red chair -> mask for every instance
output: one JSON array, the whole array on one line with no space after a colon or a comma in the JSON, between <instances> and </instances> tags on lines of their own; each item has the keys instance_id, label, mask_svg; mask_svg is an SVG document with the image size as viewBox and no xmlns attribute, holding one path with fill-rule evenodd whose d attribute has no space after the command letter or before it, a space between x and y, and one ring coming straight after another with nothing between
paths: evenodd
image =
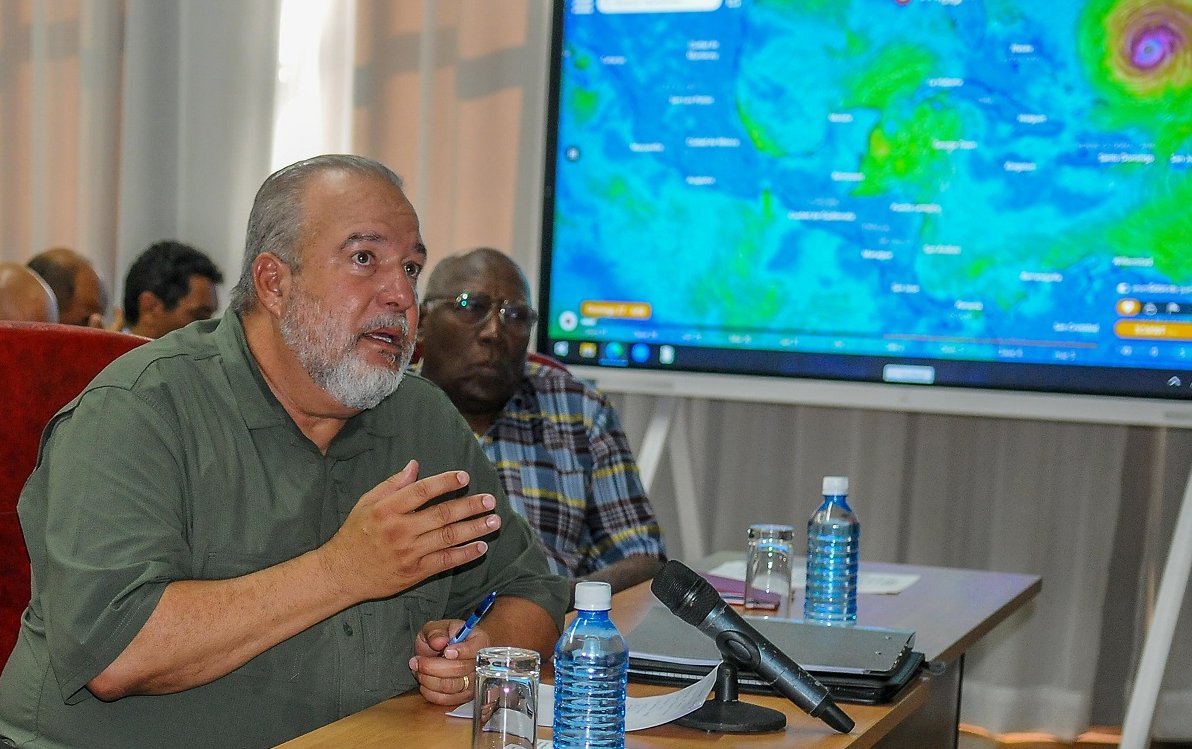
<instances>
[{"instance_id":1,"label":"red chair","mask_svg":"<svg viewBox=\"0 0 1192 749\"><path fill-rule=\"evenodd\" d=\"M21 616L30 598L29 561L16 511L16 504L23 486L35 466L42 431L53 415L80 392L111 360L149 340L138 336L82 327L47 323L1 321L0 326L0 401L5 409L5 417L0 422L0 664L4 661L15 643Z\"/></svg>"}]
</instances>

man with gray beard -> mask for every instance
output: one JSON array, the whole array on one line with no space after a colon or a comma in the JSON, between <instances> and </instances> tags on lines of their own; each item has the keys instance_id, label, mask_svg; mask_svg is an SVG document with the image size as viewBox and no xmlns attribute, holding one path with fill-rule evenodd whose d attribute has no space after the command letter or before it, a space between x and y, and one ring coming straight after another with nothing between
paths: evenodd
<instances>
[{"instance_id":1,"label":"man with gray beard","mask_svg":"<svg viewBox=\"0 0 1192 749\"><path fill-rule=\"evenodd\" d=\"M264 181L250 215L242 273L223 320L200 322L121 357L55 417L18 506L32 565L33 592L16 646L0 678L0 746L267 747L416 687L431 702L453 706L471 698L475 652L490 644L513 645L549 653L559 633L568 594L566 582L552 575L528 525L510 509L493 469L446 395L417 375L402 376L411 356L419 316L415 285L426 258L417 218L395 174L376 162L352 156L322 156L286 167ZM488 617L462 643L448 643L466 615L491 590L500 594Z\"/></svg>"}]
</instances>

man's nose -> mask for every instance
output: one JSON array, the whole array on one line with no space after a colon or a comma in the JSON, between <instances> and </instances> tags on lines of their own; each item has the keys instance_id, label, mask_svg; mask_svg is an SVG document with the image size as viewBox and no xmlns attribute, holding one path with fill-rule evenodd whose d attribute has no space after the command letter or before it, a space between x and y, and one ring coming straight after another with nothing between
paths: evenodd
<instances>
[{"instance_id":1,"label":"man's nose","mask_svg":"<svg viewBox=\"0 0 1192 749\"><path fill-rule=\"evenodd\" d=\"M483 320L479 324L477 332L478 336L487 339L495 339L501 337L504 331L504 326L501 316L499 303L495 303Z\"/></svg>"},{"instance_id":2,"label":"man's nose","mask_svg":"<svg viewBox=\"0 0 1192 749\"><path fill-rule=\"evenodd\" d=\"M383 304L396 306L403 310L413 305L416 300L414 281L405 271L404 266L384 274L378 294L379 301Z\"/></svg>"}]
</instances>

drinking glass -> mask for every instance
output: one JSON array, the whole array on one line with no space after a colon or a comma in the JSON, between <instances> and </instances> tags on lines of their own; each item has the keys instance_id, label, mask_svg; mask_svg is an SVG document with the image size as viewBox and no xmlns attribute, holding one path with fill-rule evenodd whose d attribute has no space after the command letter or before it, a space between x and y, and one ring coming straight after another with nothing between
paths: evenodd
<instances>
[{"instance_id":1,"label":"drinking glass","mask_svg":"<svg viewBox=\"0 0 1192 749\"><path fill-rule=\"evenodd\" d=\"M540 655L535 651L510 647L486 647L478 652L476 662L475 700L473 704L472 749L503 749L507 747L522 747L534 749L536 741L537 707L540 667Z\"/></svg>"},{"instance_id":2,"label":"drinking glass","mask_svg":"<svg viewBox=\"0 0 1192 749\"><path fill-rule=\"evenodd\" d=\"M749 527L747 538L746 573L744 601L745 608L751 613L789 618L792 589L792 561L795 532L793 526L777 524L754 524Z\"/></svg>"}]
</instances>

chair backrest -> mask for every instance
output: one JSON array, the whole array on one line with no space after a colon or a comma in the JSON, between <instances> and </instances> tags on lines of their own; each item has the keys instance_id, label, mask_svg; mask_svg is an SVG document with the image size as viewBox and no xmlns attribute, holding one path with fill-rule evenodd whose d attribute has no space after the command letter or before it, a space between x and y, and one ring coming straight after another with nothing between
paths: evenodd
<instances>
[{"instance_id":1,"label":"chair backrest","mask_svg":"<svg viewBox=\"0 0 1192 749\"><path fill-rule=\"evenodd\" d=\"M149 340L138 336L76 326L45 323L0 321L0 401L5 409L4 419L0 419L0 664L6 658L15 642L21 616L30 598L29 561L16 512L16 503L24 484L35 466L42 431L54 414L74 397L112 360Z\"/></svg>"}]
</instances>

